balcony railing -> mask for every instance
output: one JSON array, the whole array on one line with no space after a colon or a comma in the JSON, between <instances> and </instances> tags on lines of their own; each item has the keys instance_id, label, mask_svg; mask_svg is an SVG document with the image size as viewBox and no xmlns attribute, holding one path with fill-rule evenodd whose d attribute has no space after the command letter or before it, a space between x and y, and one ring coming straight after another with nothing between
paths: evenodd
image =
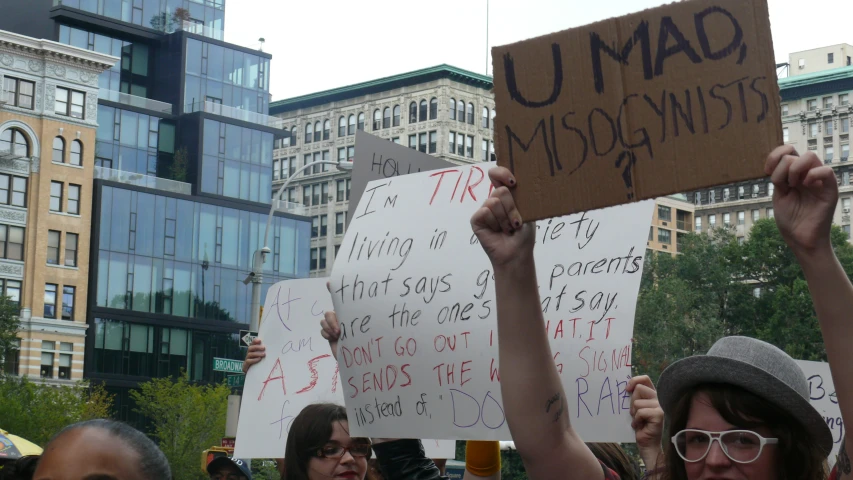
<instances>
[{"instance_id":1,"label":"balcony railing","mask_svg":"<svg viewBox=\"0 0 853 480\"><path fill-rule=\"evenodd\" d=\"M180 25L181 29L190 33L222 41L224 41L224 30L209 27L203 24L185 20Z\"/></svg>"},{"instance_id":2,"label":"balcony railing","mask_svg":"<svg viewBox=\"0 0 853 480\"><path fill-rule=\"evenodd\" d=\"M276 200L274 203L276 211L284 212L296 215L307 216L309 210L303 205L298 203L290 202L282 200Z\"/></svg>"},{"instance_id":3,"label":"balcony railing","mask_svg":"<svg viewBox=\"0 0 853 480\"><path fill-rule=\"evenodd\" d=\"M284 119L229 106L207 101L195 101L186 104L185 112L189 113L201 111L248 122L263 125L274 128L283 128Z\"/></svg>"},{"instance_id":4,"label":"balcony railing","mask_svg":"<svg viewBox=\"0 0 853 480\"><path fill-rule=\"evenodd\" d=\"M129 94L107 89L100 89L98 96L101 99L119 103L126 105L169 114L173 113L173 107L171 104Z\"/></svg>"},{"instance_id":5,"label":"balcony railing","mask_svg":"<svg viewBox=\"0 0 853 480\"><path fill-rule=\"evenodd\" d=\"M95 166L94 171L94 178L161 190L169 192L191 195L191 184L157 177L138 173L119 170L99 166Z\"/></svg>"}]
</instances>

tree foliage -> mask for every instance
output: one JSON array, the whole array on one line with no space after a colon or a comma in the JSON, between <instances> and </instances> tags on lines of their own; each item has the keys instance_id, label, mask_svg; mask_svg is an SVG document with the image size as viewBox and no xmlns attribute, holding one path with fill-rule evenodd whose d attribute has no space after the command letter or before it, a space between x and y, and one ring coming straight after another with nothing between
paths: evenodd
<instances>
[{"instance_id":1,"label":"tree foliage","mask_svg":"<svg viewBox=\"0 0 853 480\"><path fill-rule=\"evenodd\" d=\"M748 239L739 244L733 232L722 228L703 234L690 234L685 237L678 256L655 254L647 257L636 310L634 363L637 373L650 375L654 380L671 362L687 356L705 353L716 340L725 335L745 335L768 341L798 359L825 360L825 351L809 291L797 260L785 243L774 221L765 219L755 223ZM848 275L853 273L853 248L840 228L833 226L832 244Z\"/></svg>"},{"instance_id":2,"label":"tree foliage","mask_svg":"<svg viewBox=\"0 0 853 480\"><path fill-rule=\"evenodd\" d=\"M19 319L18 314L19 306L8 297L0 295L0 360L9 351L14 348L16 338L19 326ZM2 362L0 362L0 374L2 374Z\"/></svg>"},{"instance_id":3,"label":"tree foliage","mask_svg":"<svg viewBox=\"0 0 853 480\"><path fill-rule=\"evenodd\" d=\"M32 381L26 377L4 376L0 378L0 419L3 429L43 446L57 433L65 427L78 422L98 418L109 418L112 406L112 397L100 386L90 386L82 382L69 386L55 386Z\"/></svg>"},{"instance_id":4,"label":"tree foliage","mask_svg":"<svg viewBox=\"0 0 853 480\"><path fill-rule=\"evenodd\" d=\"M174 479L207 479L200 467L201 455L204 450L219 445L225 432L227 401L230 389L223 384L205 385L191 383L185 373L178 377L155 378L140 385L138 390L133 390L130 394L137 407L136 411L149 420L150 429L147 433L155 439L171 465Z\"/></svg>"},{"instance_id":5,"label":"tree foliage","mask_svg":"<svg viewBox=\"0 0 853 480\"><path fill-rule=\"evenodd\" d=\"M169 175L172 180L186 182L187 178L189 161L187 147L182 147L176 150L171 164L169 168Z\"/></svg>"}]
</instances>

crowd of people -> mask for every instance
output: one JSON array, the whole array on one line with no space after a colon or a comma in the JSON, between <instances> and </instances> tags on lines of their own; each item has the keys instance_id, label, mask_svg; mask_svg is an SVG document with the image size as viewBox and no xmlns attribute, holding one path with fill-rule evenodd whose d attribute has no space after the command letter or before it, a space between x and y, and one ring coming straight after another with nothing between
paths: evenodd
<instances>
[{"instance_id":1,"label":"crowd of people","mask_svg":"<svg viewBox=\"0 0 853 480\"><path fill-rule=\"evenodd\" d=\"M723 337L707 353L673 362L661 375L656 387L646 375L633 378L627 388L631 396L631 413L641 465L616 444L585 443L571 423L571 411L551 353L541 309L533 257L535 226L521 218L511 194L518 183L508 169L497 167L488 172L496 189L471 219L472 228L494 266L502 395L508 425L516 448L530 479L711 480L841 480L853 477L847 450L843 442L833 472L828 471L827 457L833 446L833 437L821 414L810 404L807 379L792 358L771 344L747 337ZM812 151L800 156L789 145L771 152L764 166L775 187L774 201L775 218L784 239L795 254L807 280L821 328L842 418L853 418L853 381L847 371L853 366L853 286L840 265L830 244L830 229L839 194L835 174ZM442 462L428 458L418 439L351 438L345 407L333 404L314 404L303 409L293 422L279 463L282 480L348 479L429 480L445 478ZM40 459L25 458L0 470L0 479L53 480L171 480L167 459L147 436L118 421L94 420L67 427L50 441ZM469 441L466 445L466 480L499 479L501 466L499 442ZM252 480L247 461L221 456L206 467L211 480ZM327 312L320 325L335 354L340 328L334 312ZM256 338L243 365L246 371L266 357L263 343ZM562 407L555 412L549 408L557 401Z\"/></svg>"}]
</instances>

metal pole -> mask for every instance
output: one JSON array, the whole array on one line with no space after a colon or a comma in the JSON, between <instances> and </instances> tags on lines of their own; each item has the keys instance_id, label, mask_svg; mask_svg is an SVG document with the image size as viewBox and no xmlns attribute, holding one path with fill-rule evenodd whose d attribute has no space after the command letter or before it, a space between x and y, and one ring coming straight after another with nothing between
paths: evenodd
<instances>
[{"instance_id":1,"label":"metal pole","mask_svg":"<svg viewBox=\"0 0 853 480\"><path fill-rule=\"evenodd\" d=\"M271 200L271 206L266 225L264 235L263 246L260 250L256 250L253 255L252 284L252 297L250 327L250 331L257 332L259 327L260 319L261 293L261 287L263 279L263 266L267 254L271 252L268 246L268 240L269 232L273 216L277 206L276 202L280 200L283 193L297 175L307 169L317 165L329 164L340 167L340 162L324 161L317 161L305 165L293 173L281 186Z\"/></svg>"}]
</instances>

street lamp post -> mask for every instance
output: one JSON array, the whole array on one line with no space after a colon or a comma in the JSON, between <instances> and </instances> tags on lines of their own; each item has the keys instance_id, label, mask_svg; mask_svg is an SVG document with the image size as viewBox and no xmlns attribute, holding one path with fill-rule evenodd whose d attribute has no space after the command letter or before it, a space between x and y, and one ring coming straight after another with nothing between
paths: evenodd
<instances>
[{"instance_id":1,"label":"street lamp post","mask_svg":"<svg viewBox=\"0 0 853 480\"><path fill-rule=\"evenodd\" d=\"M261 287L263 280L263 265L266 259L266 255L272 251L268 246L268 236L273 216L276 209L276 200L280 201L283 193L297 175L305 170L314 166L327 164L334 165L341 171L351 171L353 167L352 161L342 161L338 162L326 161L316 161L305 165L291 174L287 180L282 184L277 193L273 196L265 230L263 245L261 249L255 251L253 255L253 269L244 281L244 284L252 283L252 297L250 327L250 331L257 332L259 327L261 299Z\"/></svg>"}]
</instances>

